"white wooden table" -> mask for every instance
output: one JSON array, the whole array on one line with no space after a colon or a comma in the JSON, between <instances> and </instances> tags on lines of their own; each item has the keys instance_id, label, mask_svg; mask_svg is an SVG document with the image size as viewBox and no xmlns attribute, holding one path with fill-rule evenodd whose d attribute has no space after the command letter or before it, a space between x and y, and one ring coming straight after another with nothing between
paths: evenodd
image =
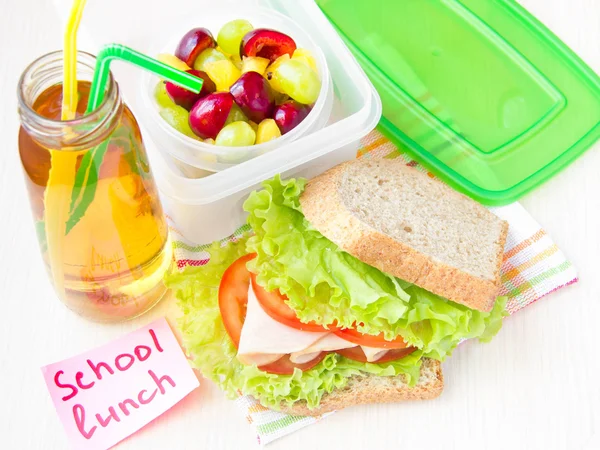
<instances>
[{"instance_id":1,"label":"white wooden table","mask_svg":"<svg viewBox=\"0 0 600 450\"><path fill-rule=\"evenodd\" d=\"M271 449L354 449L377 448L412 449L600 449L599 316L600 312L600 143L559 175L524 198L522 203L550 234L578 269L581 281L529 307L507 320L499 336L490 344L467 343L444 366L447 387L442 397L434 401L410 404L359 407L338 414L271 444ZM39 367L96 346L134 329L154 317L172 313L172 300L164 301L151 315L133 322L112 326L89 323L72 314L55 298L41 264L17 155L17 122L15 92L19 72L36 57L61 46L61 27L51 0L2 0L0 8L0 87L4 105L0 110L0 131L5 143L0 155L1 238L0 243L0 301L6 306L0 312L0 449L61 449L69 446L49 399ZM254 435L236 408L209 381L204 384L175 408L121 444L120 449L255 449ZM600 69L600 0L520 0L527 7L599 73ZM139 6L129 27L112 30L123 41L141 25L147 14L160 12L163 2L156 0L135 0ZM84 21L98 21L104 1L90 0ZM168 5L185 4L185 0L169 0ZM120 2L107 0L112 7Z\"/></svg>"}]
</instances>

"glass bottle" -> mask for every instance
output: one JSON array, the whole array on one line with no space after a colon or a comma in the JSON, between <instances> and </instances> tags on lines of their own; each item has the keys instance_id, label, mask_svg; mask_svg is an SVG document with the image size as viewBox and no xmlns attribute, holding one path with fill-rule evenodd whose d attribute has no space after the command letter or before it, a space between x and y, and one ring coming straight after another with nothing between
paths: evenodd
<instances>
[{"instance_id":1,"label":"glass bottle","mask_svg":"<svg viewBox=\"0 0 600 450\"><path fill-rule=\"evenodd\" d=\"M172 262L172 251L167 225L136 119L121 98L117 84L111 76L102 105L90 114L85 113L95 60L91 54L78 52L77 72L79 101L75 120L61 121L62 81L62 51L42 56L27 67L20 79L18 89L19 113L21 125L19 132L19 151L41 252L48 272L60 299L76 313L96 321L120 321L140 315L156 304L166 292L161 278Z\"/></svg>"}]
</instances>

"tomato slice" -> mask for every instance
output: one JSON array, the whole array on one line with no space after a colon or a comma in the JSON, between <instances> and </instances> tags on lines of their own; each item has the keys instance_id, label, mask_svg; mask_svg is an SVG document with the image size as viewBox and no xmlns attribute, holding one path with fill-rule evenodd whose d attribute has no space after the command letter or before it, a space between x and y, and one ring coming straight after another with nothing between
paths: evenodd
<instances>
[{"instance_id":1,"label":"tomato slice","mask_svg":"<svg viewBox=\"0 0 600 450\"><path fill-rule=\"evenodd\" d=\"M289 299L277 290L269 292L257 283L255 274L251 274L252 285L258 301L266 313L272 318L278 322L296 329L309 332L323 332L336 330L332 326L328 329L314 322L304 323L298 319L294 310L285 303Z\"/></svg>"},{"instance_id":2,"label":"tomato slice","mask_svg":"<svg viewBox=\"0 0 600 450\"><path fill-rule=\"evenodd\" d=\"M376 364L393 361L405 357L413 352L418 348L414 347L407 347L402 349L391 349L382 357L376 361L372 362ZM340 354L340 355L352 360L364 363L368 362L366 356L360 346L350 348L337 350L336 353Z\"/></svg>"},{"instance_id":3,"label":"tomato slice","mask_svg":"<svg viewBox=\"0 0 600 450\"><path fill-rule=\"evenodd\" d=\"M250 283L250 273L246 267L247 262L254 258L256 254L248 254L238 259L228 267L224 273L220 283L218 296L219 302L219 308L225 328L236 348L238 348L243 324L246 316L248 291Z\"/></svg>"},{"instance_id":4,"label":"tomato slice","mask_svg":"<svg viewBox=\"0 0 600 450\"><path fill-rule=\"evenodd\" d=\"M272 363L258 367L258 369L269 373L283 375L289 375L293 374L295 367L302 371L308 370L314 367L324 359L328 352L321 352L317 357L312 360L302 364L296 364L290 361L290 355L285 355L276 361Z\"/></svg>"},{"instance_id":5,"label":"tomato slice","mask_svg":"<svg viewBox=\"0 0 600 450\"><path fill-rule=\"evenodd\" d=\"M402 349L408 347L408 344L399 336L395 339L391 341L386 340L383 333L376 335L371 335L363 334L354 329L341 329L333 331L336 335L350 342L368 347L392 349Z\"/></svg>"}]
</instances>

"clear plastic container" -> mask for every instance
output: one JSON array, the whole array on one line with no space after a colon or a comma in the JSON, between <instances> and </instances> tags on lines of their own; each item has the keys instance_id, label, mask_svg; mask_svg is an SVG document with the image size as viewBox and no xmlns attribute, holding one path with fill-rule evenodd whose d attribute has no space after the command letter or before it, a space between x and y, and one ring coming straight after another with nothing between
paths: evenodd
<instances>
[{"instance_id":1,"label":"clear plastic container","mask_svg":"<svg viewBox=\"0 0 600 450\"><path fill-rule=\"evenodd\" d=\"M351 9L347 0L316 0L342 36L382 96L384 117L379 125L382 131L451 185L483 203L497 205L512 202L556 173L587 149L600 137L600 78L563 43L514 0L447 0L443 1L353 0Z\"/></svg>"},{"instance_id":2,"label":"clear plastic container","mask_svg":"<svg viewBox=\"0 0 600 450\"><path fill-rule=\"evenodd\" d=\"M331 86L334 96L332 113L326 125L321 129L305 135L286 145L246 162L200 179L190 179L182 174L181 165L153 140L149 129L154 123L145 119L139 92L139 71L124 64L116 64L112 69L134 114L139 118L154 177L160 192L164 209L170 216L177 230L193 243L206 243L226 237L246 222L246 217L241 206L250 191L259 187L262 181L280 173L286 176L313 176L343 161L353 159L360 144L360 140L376 126L381 116L381 101L373 86L335 30L313 1L296 1L248 0L243 7L250 7L252 3L269 8L290 18L317 44L326 59L332 82ZM106 21L83 22L82 40L88 34L97 45L117 40L147 53L149 43L154 42L159 31L163 35L165 24L171 24L165 35L173 35L173 30L181 30L177 22L184 5L191 19L187 23L193 26L205 26L204 16L209 14L210 9L181 0L170 8L152 11L142 24L134 23L128 26L140 6L137 2L106 0L102 5L98 4L94 12L105 17ZM237 18L240 2L224 0L218 4L220 8L228 4L230 13L228 20ZM118 6L120 14L114 17L108 13ZM70 10L65 2L65 8L58 13ZM109 20L112 26L105 27Z\"/></svg>"},{"instance_id":3,"label":"clear plastic container","mask_svg":"<svg viewBox=\"0 0 600 450\"><path fill-rule=\"evenodd\" d=\"M225 147L208 144L184 135L168 124L159 114L159 107L154 97L154 91L159 79L152 74L146 72L141 75L139 100L143 107L139 109L140 120L146 124L149 136L163 152L172 156L184 172L203 176L226 169L278 148L284 147L289 143L324 127L329 120L333 102L333 88L325 57L314 39L314 35L286 16L273 10L256 6L235 8L235 12L229 7L218 6L207 9L202 15L201 21L196 15L186 16L179 20L174 21L168 30L161 29L160 38L143 50L150 55L155 56L161 53L173 53L181 37L187 30L201 25L212 31L215 36L223 25L234 18L248 19L256 28L272 28L290 35L296 42L298 47L310 50L315 58L322 85L319 97L308 116L292 131L274 140L262 144L242 147Z\"/></svg>"},{"instance_id":4,"label":"clear plastic container","mask_svg":"<svg viewBox=\"0 0 600 450\"><path fill-rule=\"evenodd\" d=\"M160 144L151 137L147 143L150 153L151 163L165 208L184 237L195 243L207 243L231 234L246 221L246 215L241 207L249 192L259 187L262 181L280 173L285 177L312 177L341 162L355 158L361 139L376 126L381 116L381 101L376 91L352 55L317 6L312 2L266 2L292 18L319 45L327 62L335 95L332 114L328 124L323 128L304 135L292 142L245 162L199 179L191 179L182 172L181 167ZM153 122L142 121L143 129L152 126Z\"/></svg>"}]
</instances>

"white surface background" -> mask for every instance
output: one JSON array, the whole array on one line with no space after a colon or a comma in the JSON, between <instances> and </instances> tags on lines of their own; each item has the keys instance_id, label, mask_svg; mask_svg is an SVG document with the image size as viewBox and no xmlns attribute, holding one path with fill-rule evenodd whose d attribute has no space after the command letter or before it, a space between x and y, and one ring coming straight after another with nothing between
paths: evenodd
<instances>
[{"instance_id":1,"label":"white surface background","mask_svg":"<svg viewBox=\"0 0 600 450\"><path fill-rule=\"evenodd\" d=\"M370 448L419 449L600 449L600 352L598 332L600 312L600 145L595 146L566 170L523 199L523 204L543 226L578 269L581 281L529 307L507 320L499 336L490 344L467 343L444 366L446 390L440 399L421 403L360 407L344 411L270 445L271 449L359 449ZM167 314L173 302L165 301L152 314L137 321L115 326L98 325L84 321L65 309L52 292L40 260L17 155L17 129L15 89L20 71L37 56L61 46L61 27L51 0L0 0L0 91L4 97L0 113L0 131L5 144L0 156L1 237L0 242L0 300L4 306L0 314L0 449L60 449L69 447L43 382L39 367L109 341L161 314ZM165 415L121 444L118 448L143 449L256 449L253 433L236 407L206 380L199 389ZM596 0L522 0L520 1L574 50L596 71L600 73L600 2ZM122 41L143 24L147 15L160 13L164 5L185 4L185 0L137 0L136 14L113 22L110 31ZM83 20L91 23L100 19L102 5L120 5L117 1L91 0Z\"/></svg>"}]
</instances>

